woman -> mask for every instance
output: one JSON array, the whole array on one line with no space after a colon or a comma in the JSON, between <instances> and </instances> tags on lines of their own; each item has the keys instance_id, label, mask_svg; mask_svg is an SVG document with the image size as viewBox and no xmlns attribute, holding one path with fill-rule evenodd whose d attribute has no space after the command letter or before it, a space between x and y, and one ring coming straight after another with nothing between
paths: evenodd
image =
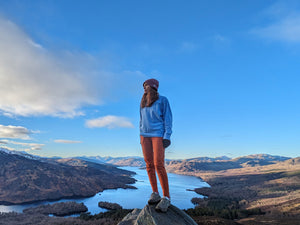
<instances>
[{"instance_id":1,"label":"woman","mask_svg":"<svg viewBox=\"0 0 300 225\"><path fill-rule=\"evenodd\" d=\"M164 165L165 161L165 150L170 144L170 138L172 131L172 115L168 100L166 97L159 95L157 91L159 83L156 79L150 79L143 82L144 92L140 107L140 139L147 171L153 193L148 201L149 204L157 204L156 209L165 213L170 205L170 197L168 179ZM163 192L163 198L161 198L158 192L156 173L158 174L159 179Z\"/></svg>"}]
</instances>

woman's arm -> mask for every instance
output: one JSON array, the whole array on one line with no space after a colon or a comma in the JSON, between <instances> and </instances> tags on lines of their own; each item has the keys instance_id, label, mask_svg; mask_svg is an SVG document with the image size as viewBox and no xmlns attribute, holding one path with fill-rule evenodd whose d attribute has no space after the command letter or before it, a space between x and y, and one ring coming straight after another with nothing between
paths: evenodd
<instances>
[{"instance_id":1,"label":"woman's arm","mask_svg":"<svg viewBox=\"0 0 300 225\"><path fill-rule=\"evenodd\" d=\"M170 137L172 133L172 114L169 102L167 98L165 98L163 102L164 125L164 134L163 139L171 140L170 139Z\"/></svg>"}]
</instances>

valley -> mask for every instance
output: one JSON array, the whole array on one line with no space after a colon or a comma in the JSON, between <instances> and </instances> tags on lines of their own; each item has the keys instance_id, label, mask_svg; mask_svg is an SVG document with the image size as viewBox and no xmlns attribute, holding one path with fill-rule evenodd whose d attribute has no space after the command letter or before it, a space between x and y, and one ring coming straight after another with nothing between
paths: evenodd
<instances>
[{"instance_id":1,"label":"valley","mask_svg":"<svg viewBox=\"0 0 300 225\"><path fill-rule=\"evenodd\" d=\"M285 224L290 225L297 224L300 218L300 158L292 158L261 154L240 157L232 159L227 157L221 157L215 158L203 157L181 160L166 160L166 168L169 173L173 173L199 177L208 183L211 187L193 189L196 193L206 196L206 198L192 198L195 207L185 211L199 224L236 224L253 225L259 224L264 225ZM132 177L133 173L115 166L134 166L145 167L142 157L126 157L122 158L102 157L52 158L40 158L28 155L14 154L4 151L0 151L0 198L1 204L17 204L45 200L91 196L104 189L125 188L130 188L135 181ZM93 220L99 218L107 217L108 224L114 224L122 219L114 214L115 219L111 220L111 214L101 213L97 216L83 216L84 220ZM24 217L23 214L1 214L1 218L11 219ZM89 224L89 222L76 218L84 224ZM68 222L74 219L63 219ZM32 215L36 220L38 215ZM51 222L52 218L45 217Z\"/></svg>"}]
</instances>

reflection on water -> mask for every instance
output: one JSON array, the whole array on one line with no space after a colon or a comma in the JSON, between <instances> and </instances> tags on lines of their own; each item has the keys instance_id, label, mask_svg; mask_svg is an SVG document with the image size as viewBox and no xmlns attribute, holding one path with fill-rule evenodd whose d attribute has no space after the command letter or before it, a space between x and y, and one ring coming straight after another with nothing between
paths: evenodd
<instances>
[{"instance_id":1,"label":"reflection on water","mask_svg":"<svg viewBox=\"0 0 300 225\"><path fill-rule=\"evenodd\" d=\"M106 210L98 207L98 201L106 201L110 202L117 203L123 207L128 209L137 208L143 208L147 203L149 197L152 192L150 184L148 178L146 170L142 170L137 167L122 167L122 169L133 171L137 173L134 178L138 181L133 185L139 189L122 189L106 190L97 194L94 196L89 198L75 199L63 199L58 201L50 202L47 201L38 203L30 204L7 206L0 205L0 212L12 212L10 211L22 212L23 209L40 205L47 204L51 204L59 202L75 201L79 203L83 202L88 208L88 211L92 214L96 214L100 212L105 212ZM185 209L194 207L190 200L194 197L201 197L201 196L192 191L188 191L187 189L193 189L201 187L210 187L207 183L196 177L173 174L168 174L169 181L171 200L172 204L173 204L181 209ZM159 192L162 193L161 189L159 184Z\"/></svg>"}]
</instances>

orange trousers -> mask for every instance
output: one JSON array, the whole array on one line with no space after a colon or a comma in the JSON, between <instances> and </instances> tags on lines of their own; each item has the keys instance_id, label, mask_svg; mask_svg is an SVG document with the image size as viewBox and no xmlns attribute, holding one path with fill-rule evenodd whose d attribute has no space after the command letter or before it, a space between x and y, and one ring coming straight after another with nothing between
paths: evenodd
<instances>
[{"instance_id":1,"label":"orange trousers","mask_svg":"<svg viewBox=\"0 0 300 225\"><path fill-rule=\"evenodd\" d=\"M158 176L163 192L163 196L170 198L169 189L168 179L166 171L164 164L165 164L165 150L163 146L163 138L161 137L146 137L140 136L141 140L141 144L143 152L145 163L146 161L146 167L149 179L153 192L158 192L156 174L157 172Z\"/></svg>"}]
</instances>

